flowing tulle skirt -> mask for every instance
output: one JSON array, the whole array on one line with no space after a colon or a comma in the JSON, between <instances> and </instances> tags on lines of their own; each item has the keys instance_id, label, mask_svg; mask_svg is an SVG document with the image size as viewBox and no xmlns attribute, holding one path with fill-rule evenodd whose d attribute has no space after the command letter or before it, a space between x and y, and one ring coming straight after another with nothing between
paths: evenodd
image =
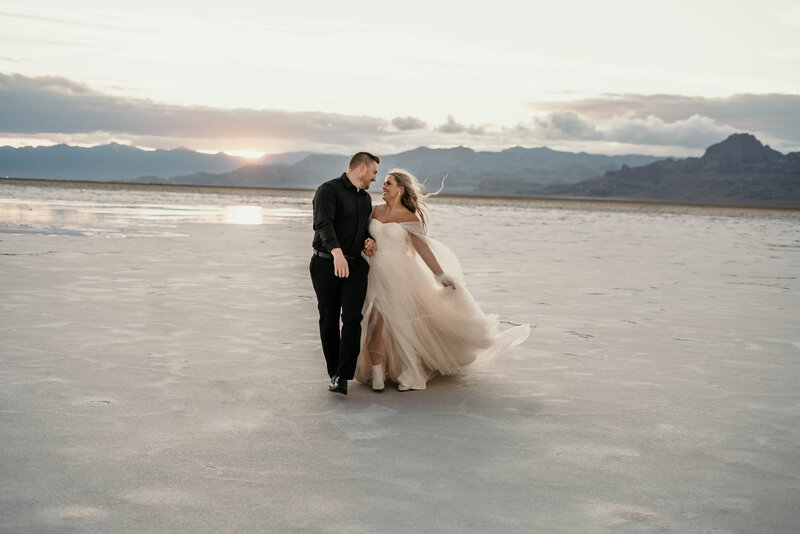
<instances>
[{"instance_id":1,"label":"flowing tulle skirt","mask_svg":"<svg viewBox=\"0 0 800 534\"><path fill-rule=\"evenodd\" d=\"M436 374L449 375L485 366L494 361L509 346L523 342L529 335L529 325L522 325L500 332L498 317L485 315L465 287L455 256L443 245L431 239L427 240L446 272L456 277L456 289L442 287L430 270L413 251L382 246L377 236L379 250L371 259L367 296L363 311L362 346L355 377L360 383L371 384L373 359L366 347L374 335L381 340L373 352L383 355L386 379L413 389L425 389L427 381Z\"/></svg>"}]
</instances>

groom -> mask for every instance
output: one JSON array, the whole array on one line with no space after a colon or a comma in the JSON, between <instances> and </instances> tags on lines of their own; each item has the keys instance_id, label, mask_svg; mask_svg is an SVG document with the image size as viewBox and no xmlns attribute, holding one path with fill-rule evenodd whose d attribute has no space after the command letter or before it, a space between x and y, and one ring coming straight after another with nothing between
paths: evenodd
<instances>
[{"instance_id":1,"label":"groom","mask_svg":"<svg viewBox=\"0 0 800 534\"><path fill-rule=\"evenodd\" d=\"M348 170L339 177L328 181L318 187L313 200L313 254L310 265L310 273L318 304L321 343L331 381L329 391L347 395L347 380L353 379L358 355L360 351L362 308L366 294L369 265L361 255L362 247L369 256L374 252L374 242L369 238L368 231L372 207L367 189L376 179L380 158L367 152L359 152L351 158Z\"/></svg>"}]
</instances>

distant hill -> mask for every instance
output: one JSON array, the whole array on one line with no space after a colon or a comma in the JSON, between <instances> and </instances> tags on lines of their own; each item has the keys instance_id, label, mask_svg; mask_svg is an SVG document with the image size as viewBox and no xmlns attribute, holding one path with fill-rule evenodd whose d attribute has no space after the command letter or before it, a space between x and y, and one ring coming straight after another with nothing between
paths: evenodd
<instances>
[{"instance_id":1,"label":"distant hill","mask_svg":"<svg viewBox=\"0 0 800 534\"><path fill-rule=\"evenodd\" d=\"M432 186L437 187L443 177L447 175L447 193L508 195L538 192L544 185L571 183L602 175L606 171L619 168L623 165L642 165L661 159L653 156L630 155L626 156L609 156L555 151L547 148L528 148L516 147L498 152L479 152L463 147L436 149L422 147L393 155L381 156L381 174L396 166L407 169L424 181L427 177ZM324 180L337 176L346 169L349 156L312 154L295 163L259 164L248 165L227 173L198 173L174 177L167 182L184 184L271 187L306 189L314 188Z\"/></svg>"},{"instance_id":2,"label":"distant hill","mask_svg":"<svg viewBox=\"0 0 800 534\"><path fill-rule=\"evenodd\" d=\"M164 179L180 174L199 172L224 173L240 167L247 162L244 158L230 156L223 153L211 154L200 153L184 148L148 151L129 146L113 143L89 148L64 145L37 147L0 147L0 176L28 178L121 181L129 181L144 176L157 179ZM264 163L270 162L292 164L307 156L309 152L265 156L258 161Z\"/></svg>"},{"instance_id":3,"label":"distant hill","mask_svg":"<svg viewBox=\"0 0 800 534\"><path fill-rule=\"evenodd\" d=\"M800 206L800 152L793 152L785 155L764 145L751 134L741 133L732 135L723 142L708 147L703 156L676 161L671 159L660 161L639 167L623 166L621 170L610 171L600 178L587 180L576 184L545 187L543 193L551 195L698 203Z\"/></svg>"}]
</instances>

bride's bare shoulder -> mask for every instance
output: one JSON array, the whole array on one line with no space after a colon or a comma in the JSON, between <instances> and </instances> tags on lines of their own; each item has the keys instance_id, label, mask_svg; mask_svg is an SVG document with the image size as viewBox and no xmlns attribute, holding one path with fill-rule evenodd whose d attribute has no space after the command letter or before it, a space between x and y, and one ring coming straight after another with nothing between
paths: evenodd
<instances>
[{"instance_id":1,"label":"bride's bare shoulder","mask_svg":"<svg viewBox=\"0 0 800 534\"><path fill-rule=\"evenodd\" d=\"M380 221L380 217L384 214L386 206L385 204L380 204L375 206L374 206L372 210L372 217L374 218L378 218Z\"/></svg>"},{"instance_id":2,"label":"bride's bare shoulder","mask_svg":"<svg viewBox=\"0 0 800 534\"><path fill-rule=\"evenodd\" d=\"M383 223L400 223L421 222L417 215L408 210L403 206L402 210L395 209L390 213L386 204L381 204L373 208L372 217Z\"/></svg>"},{"instance_id":3,"label":"bride's bare shoulder","mask_svg":"<svg viewBox=\"0 0 800 534\"><path fill-rule=\"evenodd\" d=\"M420 222L418 215L408 210L404 210L401 214L398 222L408 223L409 222Z\"/></svg>"}]
</instances>

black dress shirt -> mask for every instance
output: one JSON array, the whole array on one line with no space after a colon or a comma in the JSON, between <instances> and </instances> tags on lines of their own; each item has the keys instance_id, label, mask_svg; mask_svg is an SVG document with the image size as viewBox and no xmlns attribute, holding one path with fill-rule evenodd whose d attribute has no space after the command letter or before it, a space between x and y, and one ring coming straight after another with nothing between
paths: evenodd
<instances>
[{"instance_id":1,"label":"black dress shirt","mask_svg":"<svg viewBox=\"0 0 800 534\"><path fill-rule=\"evenodd\" d=\"M338 178L329 180L318 187L313 200L313 222L314 236L312 244L314 249L329 253L336 248L341 248L345 256L359 256L363 248L365 239L369 236L368 229L372 208L371 198L366 190L359 190L350 181L345 172Z\"/></svg>"}]
</instances>

